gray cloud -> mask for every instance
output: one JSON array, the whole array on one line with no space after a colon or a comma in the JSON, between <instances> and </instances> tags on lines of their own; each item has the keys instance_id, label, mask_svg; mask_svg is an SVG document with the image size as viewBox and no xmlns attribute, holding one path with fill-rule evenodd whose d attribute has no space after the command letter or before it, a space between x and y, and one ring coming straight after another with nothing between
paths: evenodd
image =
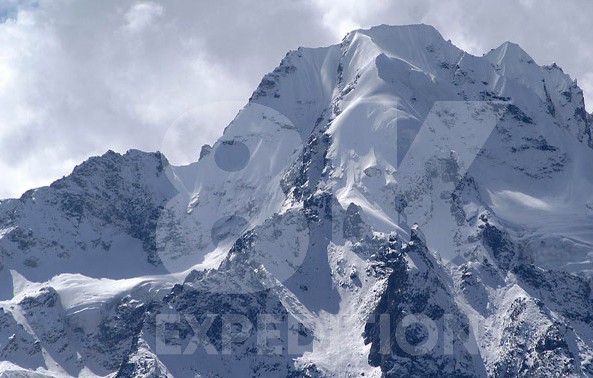
<instances>
[{"instance_id":1,"label":"gray cloud","mask_svg":"<svg viewBox=\"0 0 593 378\"><path fill-rule=\"evenodd\" d=\"M445 37L474 54L481 54L507 40L518 42L541 64L556 62L577 79L589 98L593 98L593 30L590 25L593 3L583 0L563 3L549 0L453 1L414 0L388 1L323 0L249 1L90 1L42 0L38 2L9 0L0 7L0 173L0 198L18 195L27 188L45 184L69 172L75 164L94 154L110 149L122 152L129 148L152 150L162 149L176 163L186 163L196 158L201 144L213 141L246 101L264 73L273 69L288 50L301 46L317 46L335 43L349 30L381 23L400 24L424 22L436 26Z\"/></svg>"}]
</instances>

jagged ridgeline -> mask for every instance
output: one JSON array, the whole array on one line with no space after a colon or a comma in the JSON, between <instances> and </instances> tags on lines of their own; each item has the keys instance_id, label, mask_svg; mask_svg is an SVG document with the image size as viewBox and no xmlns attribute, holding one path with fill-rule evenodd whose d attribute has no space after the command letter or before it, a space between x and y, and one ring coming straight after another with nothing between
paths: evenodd
<instances>
[{"instance_id":1,"label":"jagged ridgeline","mask_svg":"<svg viewBox=\"0 0 593 378\"><path fill-rule=\"evenodd\" d=\"M593 170L592 116L586 112L582 89L556 65L540 66L519 46L508 42L478 58L459 49L428 25L384 26L350 32L339 45L290 51L275 70L265 76L247 103L213 146L204 146L196 163L181 167L172 166L162 154L131 151L121 155L112 151L78 165L70 176L0 203L0 377L244 377L486 377L593 377Z\"/></svg>"}]
</instances>

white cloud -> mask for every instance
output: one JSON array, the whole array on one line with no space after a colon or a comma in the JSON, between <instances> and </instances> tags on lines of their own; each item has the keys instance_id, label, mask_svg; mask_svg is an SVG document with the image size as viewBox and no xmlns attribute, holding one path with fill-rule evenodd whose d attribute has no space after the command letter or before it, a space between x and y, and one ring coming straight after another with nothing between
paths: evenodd
<instances>
[{"instance_id":1,"label":"white cloud","mask_svg":"<svg viewBox=\"0 0 593 378\"><path fill-rule=\"evenodd\" d=\"M125 19L127 23L124 27L131 32L140 32L151 25L155 20L157 18L163 14L163 6L150 2L145 3L138 3L132 6L125 14Z\"/></svg>"},{"instance_id":2,"label":"white cloud","mask_svg":"<svg viewBox=\"0 0 593 378\"><path fill-rule=\"evenodd\" d=\"M532 10L535 5L535 0L520 0L520 4L525 7Z\"/></svg>"},{"instance_id":3,"label":"white cloud","mask_svg":"<svg viewBox=\"0 0 593 378\"><path fill-rule=\"evenodd\" d=\"M584 95L586 101L589 100L589 107L591 107L593 100L593 71L592 71L585 74L584 75L581 80L578 81L579 86L583 89Z\"/></svg>"},{"instance_id":4,"label":"white cloud","mask_svg":"<svg viewBox=\"0 0 593 378\"><path fill-rule=\"evenodd\" d=\"M172 161L183 162L199 153L200 146L215 139L256 87L263 74L273 69L288 50L301 46L320 46L338 42L349 29L384 23L389 24L425 23L435 25L447 39L477 55L507 40L518 42L541 64L555 61L582 84L588 99L592 98L593 29L590 20L593 2L582 0L562 3L550 0L516 2L511 0L484 2L422 0L370 1L345 0L338 3L327 0L196 1L64 0L9 1L0 6L0 175L0 197L14 196L31 187L46 184L70 171L74 165L90 156L111 149L122 152L129 148L171 150ZM184 141L182 150L169 147L176 140Z\"/></svg>"}]
</instances>

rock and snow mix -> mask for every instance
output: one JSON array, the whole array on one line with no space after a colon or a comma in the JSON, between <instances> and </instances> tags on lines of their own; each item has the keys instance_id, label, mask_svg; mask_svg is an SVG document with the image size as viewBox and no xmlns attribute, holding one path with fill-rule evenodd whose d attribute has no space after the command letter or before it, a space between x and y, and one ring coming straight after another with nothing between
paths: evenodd
<instances>
[{"instance_id":1,"label":"rock and snow mix","mask_svg":"<svg viewBox=\"0 0 593 378\"><path fill-rule=\"evenodd\" d=\"M200 376L316 377L333 376L593 376L593 169L592 116L585 111L582 91L557 65L539 67L519 46L508 42L480 57L469 55L445 40L430 25L384 26L350 32L338 46L290 51L274 71L265 76L249 101L214 145L203 148L199 161L184 167L171 166L162 154L131 151L123 155L110 152L82 163L72 174L46 187L29 191L20 198L0 201L0 376L46 377L177 377Z\"/></svg>"}]
</instances>

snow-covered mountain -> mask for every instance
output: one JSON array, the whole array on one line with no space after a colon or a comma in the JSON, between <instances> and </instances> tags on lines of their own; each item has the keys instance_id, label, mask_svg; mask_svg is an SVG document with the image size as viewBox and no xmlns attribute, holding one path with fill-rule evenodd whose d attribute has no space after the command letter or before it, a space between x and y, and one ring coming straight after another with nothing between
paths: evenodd
<instances>
[{"instance_id":1,"label":"snow-covered mountain","mask_svg":"<svg viewBox=\"0 0 593 378\"><path fill-rule=\"evenodd\" d=\"M124 155L110 152L82 163L70 176L0 203L0 377L190 377L571 376L593 376L593 116L585 111L582 89L556 65L540 66L516 44L508 42L480 57L463 52L428 25L384 26L350 32L339 45L290 51L275 70L264 77L252 97L213 146L204 146L198 161L186 167L172 167L162 154L130 151Z\"/></svg>"}]
</instances>

